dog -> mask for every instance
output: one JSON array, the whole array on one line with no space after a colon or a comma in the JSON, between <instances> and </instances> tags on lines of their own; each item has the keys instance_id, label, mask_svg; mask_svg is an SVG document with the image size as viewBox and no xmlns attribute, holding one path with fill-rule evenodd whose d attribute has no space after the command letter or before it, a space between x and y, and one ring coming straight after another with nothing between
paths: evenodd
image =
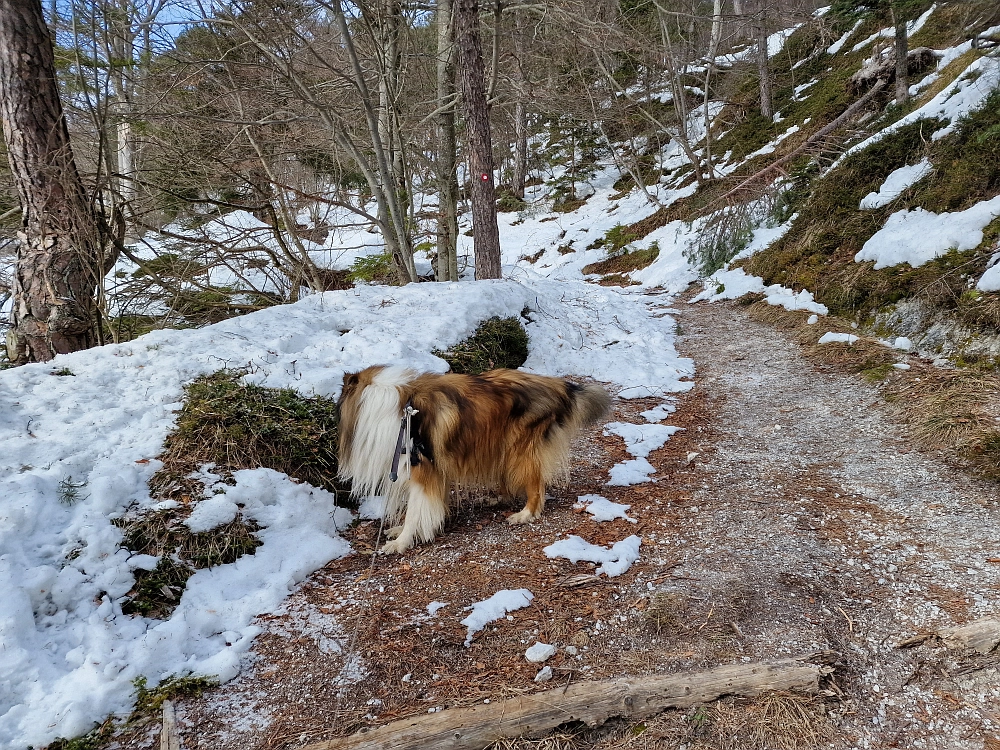
<instances>
[{"instance_id":1,"label":"dog","mask_svg":"<svg viewBox=\"0 0 1000 750\"><path fill-rule=\"evenodd\" d=\"M338 403L340 416L339 478L352 481L352 494L357 497L386 496L386 518L399 525L389 529L382 553L403 553L417 543L431 542L442 528L448 512L451 486L494 489L510 497L525 497L525 508L507 518L510 524L527 524L538 518L543 510L546 484L567 468L571 440L583 426L595 423L608 412L612 400L600 385L580 385L561 379L502 369L475 375L420 373L402 367L374 366L355 373L346 373ZM396 455L408 420L410 440L401 448L406 457ZM394 458L401 463L398 482L390 482L390 472L396 468Z\"/></svg>"}]
</instances>

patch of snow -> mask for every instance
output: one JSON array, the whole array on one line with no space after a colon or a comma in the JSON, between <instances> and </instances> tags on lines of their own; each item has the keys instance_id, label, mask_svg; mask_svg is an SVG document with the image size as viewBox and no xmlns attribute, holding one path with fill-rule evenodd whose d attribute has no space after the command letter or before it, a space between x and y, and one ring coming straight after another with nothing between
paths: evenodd
<instances>
[{"instance_id":1,"label":"patch of snow","mask_svg":"<svg viewBox=\"0 0 1000 750\"><path fill-rule=\"evenodd\" d=\"M980 291L987 292L996 291L1000 291L1000 261L1000 253L994 253L987 269L977 283L976 288Z\"/></svg>"},{"instance_id":2,"label":"patch of snow","mask_svg":"<svg viewBox=\"0 0 1000 750\"><path fill-rule=\"evenodd\" d=\"M909 351L913 348L913 344L909 338L901 336L895 338L892 344L893 348L905 351Z\"/></svg>"},{"instance_id":3,"label":"patch of snow","mask_svg":"<svg viewBox=\"0 0 1000 750\"><path fill-rule=\"evenodd\" d=\"M367 496L361 502L359 506L358 513L359 518L370 520L381 520L384 518L386 509L386 498L382 496Z\"/></svg>"},{"instance_id":4,"label":"patch of snow","mask_svg":"<svg viewBox=\"0 0 1000 750\"><path fill-rule=\"evenodd\" d=\"M629 486L649 482L651 476L656 470L646 458L635 458L614 465L609 471L609 477L608 486Z\"/></svg>"},{"instance_id":5,"label":"patch of snow","mask_svg":"<svg viewBox=\"0 0 1000 750\"><path fill-rule=\"evenodd\" d=\"M906 190L918 182L933 171L933 167L926 157L916 164L899 168L890 173L877 191L868 194L860 201L859 209L872 209L884 206L896 199Z\"/></svg>"},{"instance_id":6,"label":"patch of snow","mask_svg":"<svg viewBox=\"0 0 1000 750\"><path fill-rule=\"evenodd\" d=\"M839 52L847 41L854 33L862 23L864 19L858 19L852 28L842 36L827 49L828 54L834 55Z\"/></svg>"},{"instance_id":7,"label":"patch of snow","mask_svg":"<svg viewBox=\"0 0 1000 750\"><path fill-rule=\"evenodd\" d=\"M665 402L653 408L639 413L647 422L654 423L660 422L668 416L676 411L676 405L672 402Z\"/></svg>"},{"instance_id":8,"label":"patch of snow","mask_svg":"<svg viewBox=\"0 0 1000 750\"><path fill-rule=\"evenodd\" d=\"M596 522L611 521L617 519L623 519L632 523L637 523L636 519L630 517L626 514L631 505L612 502L603 496L590 494L590 495L579 496L574 508L581 508L591 515Z\"/></svg>"},{"instance_id":9,"label":"patch of snow","mask_svg":"<svg viewBox=\"0 0 1000 750\"><path fill-rule=\"evenodd\" d=\"M810 311L819 315L825 315L829 312L826 306L816 302L811 292L803 290L798 293L776 284L765 287L762 278L746 274L741 267L717 272L705 282L705 289L690 301L695 302L705 300L711 302L736 299L748 293L762 293L766 295L765 300L768 304L781 306L790 311L799 310Z\"/></svg>"},{"instance_id":10,"label":"patch of snow","mask_svg":"<svg viewBox=\"0 0 1000 750\"><path fill-rule=\"evenodd\" d=\"M875 270L906 263L915 268L954 249L961 251L976 248L983 240L983 228L1000 214L1000 195L990 200L982 201L964 211L937 214L921 208L900 211L892 214L884 226L869 239L855 257L856 261L875 261Z\"/></svg>"},{"instance_id":11,"label":"patch of snow","mask_svg":"<svg viewBox=\"0 0 1000 750\"><path fill-rule=\"evenodd\" d=\"M227 498L223 493L200 501L196 505L192 513L184 522L192 532L197 533L205 532L234 520L239 510L238 506Z\"/></svg>"},{"instance_id":12,"label":"patch of snow","mask_svg":"<svg viewBox=\"0 0 1000 750\"><path fill-rule=\"evenodd\" d=\"M430 616L435 616L439 610L446 606L447 606L447 602L433 601L427 605L427 611Z\"/></svg>"},{"instance_id":13,"label":"patch of snow","mask_svg":"<svg viewBox=\"0 0 1000 750\"><path fill-rule=\"evenodd\" d=\"M818 342L819 344L838 343L843 343L852 344L860 338L857 335L845 333L831 332L827 332L821 336Z\"/></svg>"},{"instance_id":14,"label":"patch of snow","mask_svg":"<svg viewBox=\"0 0 1000 750\"><path fill-rule=\"evenodd\" d=\"M535 663L543 663L553 656L557 651L557 647L553 645L547 644L541 642L537 642L525 651L525 658L528 662Z\"/></svg>"},{"instance_id":15,"label":"patch of snow","mask_svg":"<svg viewBox=\"0 0 1000 750\"><path fill-rule=\"evenodd\" d=\"M651 452L660 448L668 441L670 436L683 428L658 424L635 424L619 422L605 424L604 431L605 436L617 435L623 438L626 451L635 458L646 458Z\"/></svg>"},{"instance_id":16,"label":"patch of snow","mask_svg":"<svg viewBox=\"0 0 1000 750\"><path fill-rule=\"evenodd\" d=\"M564 558L573 563L588 561L603 564L595 570L597 575L605 574L609 577L616 577L627 571L634 562L638 560L641 541L640 537L633 535L614 544L610 549L587 542L579 536L571 535L565 539L559 540L542 550L549 559Z\"/></svg>"},{"instance_id":17,"label":"patch of snow","mask_svg":"<svg viewBox=\"0 0 1000 750\"><path fill-rule=\"evenodd\" d=\"M814 314L810 315L806 322L807 322L808 325L813 325L817 323L818 321L818 315L814 313Z\"/></svg>"},{"instance_id":18,"label":"patch of snow","mask_svg":"<svg viewBox=\"0 0 1000 750\"><path fill-rule=\"evenodd\" d=\"M467 627L466 647L470 646L474 636L488 624L502 618L509 612L528 606L534 597L528 589L506 590L499 591L489 598L475 603L465 610L471 610L471 614L459 623Z\"/></svg>"}]
</instances>

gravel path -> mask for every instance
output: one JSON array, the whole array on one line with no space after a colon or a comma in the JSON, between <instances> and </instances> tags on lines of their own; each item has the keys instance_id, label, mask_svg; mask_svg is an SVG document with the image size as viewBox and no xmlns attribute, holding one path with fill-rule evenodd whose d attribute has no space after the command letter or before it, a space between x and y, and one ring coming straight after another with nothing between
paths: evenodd
<instances>
[{"instance_id":1,"label":"gravel path","mask_svg":"<svg viewBox=\"0 0 1000 750\"><path fill-rule=\"evenodd\" d=\"M698 383L711 397L714 442L700 482L691 487L693 528L688 533L688 570L713 573L714 585L745 587L765 610L760 653L829 648L844 654L840 687L849 699L832 714L846 741L857 747L976 748L997 735L1000 701L997 660L925 646L901 651L895 645L914 634L1000 613L1000 565L990 561L999 553L997 487L979 483L945 465L938 457L913 450L904 429L891 421L876 389L859 379L816 368L801 355L798 347L769 327L752 322L739 307L698 304L677 307L682 334L678 349L698 363Z\"/></svg>"}]
</instances>

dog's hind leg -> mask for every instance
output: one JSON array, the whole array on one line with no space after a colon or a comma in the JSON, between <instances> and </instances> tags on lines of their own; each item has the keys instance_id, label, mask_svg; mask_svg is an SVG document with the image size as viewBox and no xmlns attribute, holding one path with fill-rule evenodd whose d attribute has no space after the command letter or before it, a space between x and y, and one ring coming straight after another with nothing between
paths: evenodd
<instances>
[{"instance_id":1,"label":"dog's hind leg","mask_svg":"<svg viewBox=\"0 0 1000 750\"><path fill-rule=\"evenodd\" d=\"M416 543L433 541L436 534L443 527L447 512L446 494L447 484L444 478L429 461L424 461L412 469L408 485L408 497L404 521L396 538L383 546L381 552L385 554L404 552Z\"/></svg>"},{"instance_id":2,"label":"dog's hind leg","mask_svg":"<svg viewBox=\"0 0 1000 750\"><path fill-rule=\"evenodd\" d=\"M537 519L541 514L544 508L545 498L545 485L537 466L533 466L525 472L524 491L526 495L526 503L524 508L520 511L511 515L507 520L512 525L529 523Z\"/></svg>"}]
</instances>

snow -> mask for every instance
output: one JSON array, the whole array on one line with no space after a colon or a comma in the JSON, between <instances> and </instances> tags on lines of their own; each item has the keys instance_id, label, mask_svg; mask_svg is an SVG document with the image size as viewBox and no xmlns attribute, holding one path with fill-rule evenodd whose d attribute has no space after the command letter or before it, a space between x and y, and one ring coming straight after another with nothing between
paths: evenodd
<instances>
[{"instance_id":1,"label":"snow","mask_svg":"<svg viewBox=\"0 0 1000 750\"><path fill-rule=\"evenodd\" d=\"M913 344L909 338L901 336L897 336L892 343L893 348L905 351L909 351L913 348Z\"/></svg>"},{"instance_id":2,"label":"snow","mask_svg":"<svg viewBox=\"0 0 1000 750\"><path fill-rule=\"evenodd\" d=\"M858 19L852 28L842 36L833 44L827 49L828 54L834 55L839 52L847 41L854 33L862 23L864 19Z\"/></svg>"},{"instance_id":3,"label":"snow","mask_svg":"<svg viewBox=\"0 0 1000 750\"><path fill-rule=\"evenodd\" d=\"M240 660L260 628L249 623L255 615L276 609L298 581L325 563L350 553L349 545L337 535L352 519L348 510L334 508L334 495L293 481L269 468L235 472L236 485L226 489L227 500L243 505L243 515L262 527L256 534L263 543L255 552L227 565L198 571L191 577L175 611L166 622L121 616L119 602L132 584L128 553L116 547L121 534L87 503L108 502L108 494L125 487L121 481L92 481L88 498L65 510L40 501L37 507L21 505L30 487L25 483L5 519L0 583L5 605L0 615L0 712L0 745L10 748L45 744L58 736L78 735L110 712L126 712L133 699L132 679L144 675L156 682L168 675L188 673L228 680L239 671ZM76 558L57 565L60 551L85 540ZM30 553L48 555L51 562L24 565ZM58 534L43 534L38 525L63 522ZM11 528L21 527L22 537L11 539Z\"/></svg>"},{"instance_id":4,"label":"snow","mask_svg":"<svg viewBox=\"0 0 1000 750\"><path fill-rule=\"evenodd\" d=\"M551 666L547 665L538 672L534 678L534 681L539 683L546 682L551 680L553 676L553 671Z\"/></svg>"},{"instance_id":5,"label":"snow","mask_svg":"<svg viewBox=\"0 0 1000 750\"><path fill-rule=\"evenodd\" d=\"M906 190L934 171L929 159L925 158L916 164L899 168L890 173L878 191L870 193L863 198L859 206L860 209L872 209L884 206L896 199Z\"/></svg>"},{"instance_id":6,"label":"snow","mask_svg":"<svg viewBox=\"0 0 1000 750\"><path fill-rule=\"evenodd\" d=\"M634 457L647 457L651 452L660 448L667 442L670 436L682 428L658 424L635 424L619 422L605 424L604 435L617 435L623 438L626 450Z\"/></svg>"},{"instance_id":7,"label":"snow","mask_svg":"<svg viewBox=\"0 0 1000 750\"><path fill-rule=\"evenodd\" d=\"M594 571L598 575L605 574L610 578L622 575L638 560L641 541L640 537L633 535L614 544L610 549L589 543L579 536L569 535L567 539L558 540L542 550L549 559L565 558L574 563L585 561L603 563Z\"/></svg>"},{"instance_id":8,"label":"snow","mask_svg":"<svg viewBox=\"0 0 1000 750\"><path fill-rule=\"evenodd\" d=\"M647 459L648 454L664 445L672 434L682 428L657 424L635 424L618 422L607 424L604 429L604 435L618 435L624 439L626 451L634 458L613 466L609 471L609 486L627 486L650 481L649 476L655 473L655 469Z\"/></svg>"},{"instance_id":9,"label":"snow","mask_svg":"<svg viewBox=\"0 0 1000 750\"><path fill-rule=\"evenodd\" d=\"M986 292L995 291L1000 291L1000 262L1000 253L995 253L991 258L989 266L977 283L976 288L980 291Z\"/></svg>"},{"instance_id":10,"label":"snow","mask_svg":"<svg viewBox=\"0 0 1000 750\"><path fill-rule=\"evenodd\" d=\"M626 514L631 505L612 502L603 496L590 494L590 495L579 496L574 508L584 510L592 516L593 520L598 522L611 521L617 519L623 519L632 523L637 523L636 519L630 517Z\"/></svg>"},{"instance_id":11,"label":"snow","mask_svg":"<svg viewBox=\"0 0 1000 750\"><path fill-rule=\"evenodd\" d=\"M609 471L609 477L608 486L629 486L649 482L651 476L656 470L646 458L636 458L614 465Z\"/></svg>"},{"instance_id":12,"label":"snow","mask_svg":"<svg viewBox=\"0 0 1000 750\"><path fill-rule=\"evenodd\" d=\"M525 652L525 658L528 662L535 663L543 663L554 655L557 651L556 646L540 642L536 642L533 646L529 647Z\"/></svg>"},{"instance_id":13,"label":"snow","mask_svg":"<svg viewBox=\"0 0 1000 750\"><path fill-rule=\"evenodd\" d=\"M447 606L447 602L433 601L427 605L427 611L430 616L435 616L439 610L446 606Z\"/></svg>"},{"instance_id":14,"label":"snow","mask_svg":"<svg viewBox=\"0 0 1000 750\"><path fill-rule=\"evenodd\" d=\"M938 214L919 208L893 213L886 222L885 226L873 235L855 256L856 261L875 261L875 270L908 262L911 267L917 267L954 249L961 251L970 250L978 246L983 240L983 229L995 218L1000 215L1000 195L990 200L982 201L963 211Z\"/></svg>"},{"instance_id":15,"label":"snow","mask_svg":"<svg viewBox=\"0 0 1000 750\"><path fill-rule=\"evenodd\" d=\"M672 402L665 402L653 408L639 413L648 422L655 423L661 421L676 411L676 405Z\"/></svg>"},{"instance_id":16,"label":"snow","mask_svg":"<svg viewBox=\"0 0 1000 750\"><path fill-rule=\"evenodd\" d=\"M843 343L852 344L860 338L856 335L846 333L828 332L821 336L818 342L819 344L838 343Z\"/></svg>"},{"instance_id":17,"label":"snow","mask_svg":"<svg viewBox=\"0 0 1000 750\"><path fill-rule=\"evenodd\" d=\"M509 612L528 606L534 597L531 591L524 589L509 590L505 589L499 591L486 600L475 603L465 610L471 610L471 614L459 622L467 627L466 647L470 646L474 636L488 624L504 617Z\"/></svg>"},{"instance_id":18,"label":"snow","mask_svg":"<svg viewBox=\"0 0 1000 750\"><path fill-rule=\"evenodd\" d=\"M776 284L765 286L762 278L746 274L742 267L729 270L718 271L705 281L705 289L693 298L692 302L706 300L711 302L736 299L748 293L763 293L768 304L781 306L790 311L799 310L807 311L826 316L829 310L826 306L816 302L811 292L803 290L797 293L790 289Z\"/></svg>"},{"instance_id":19,"label":"snow","mask_svg":"<svg viewBox=\"0 0 1000 750\"><path fill-rule=\"evenodd\" d=\"M184 522L193 533L201 533L209 531L234 520L239 510L238 506L223 494L220 494L201 501L196 505L192 513Z\"/></svg>"}]
</instances>

